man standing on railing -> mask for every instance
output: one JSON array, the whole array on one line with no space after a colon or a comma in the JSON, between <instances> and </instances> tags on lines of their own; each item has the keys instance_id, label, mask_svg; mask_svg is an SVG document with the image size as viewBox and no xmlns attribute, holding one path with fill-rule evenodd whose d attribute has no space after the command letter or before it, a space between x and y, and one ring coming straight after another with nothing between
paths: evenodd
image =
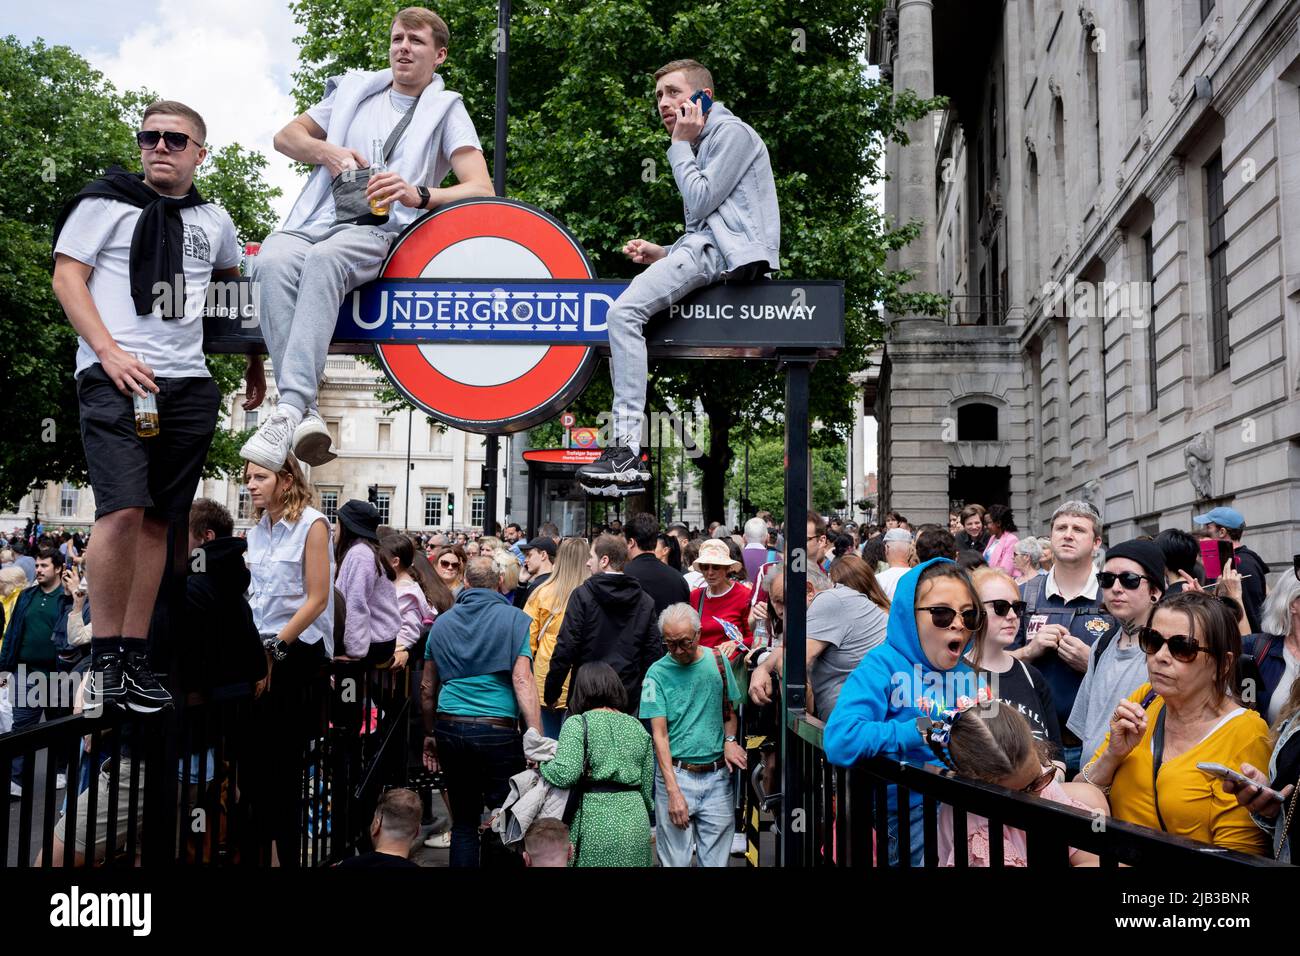
<instances>
[{"instance_id":1,"label":"man standing on railing","mask_svg":"<svg viewBox=\"0 0 1300 956\"><path fill-rule=\"evenodd\" d=\"M779 269L780 219L775 185L767 148L757 132L712 98L715 89L709 69L693 59L681 59L666 64L655 73L655 99L662 123L672 136L667 155L684 207L686 233L668 248L640 238L630 240L622 250L635 263L648 266L615 301L608 314L613 392L613 435L598 461L578 468L579 483L590 493L616 497L642 492L651 475L640 457L648 371L644 326L651 317L699 289L725 278L750 279Z\"/></svg>"},{"instance_id":2,"label":"man standing on railing","mask_svg":"<svg viewBox=\"0 0 1300 956\"><path fill-rule=\"evenodd\" d=\"M444 772L453 823L449 866L456 867L518 865L518 858L505 849L496 833L480 834L484 808L504 805L511 777L525 769L522 737L518 728L521 715L528 727L541 732L540 711L532 668L528 615L509 604L500 592L504 579L490 557L470 558L465 573L465 584L451 609L439 615L430 631L421 688L426 727L433 731L424 738L425 769Z\"/></svg>"},{"instance_id":3,"label":"man standing on railing","mask_svg":"<svg viewBox=\"0 0 1300 956\"><path fill-rule=\"evenodd\" d=\"M735 826L731 772L747 767L747 754L738 739L738 719L733 707L741 695L725 659L714 650L700 648L700 617L689 604L673 604L660 615L659 624L668 653L649 668L641 694L640 717L651 721L657 767L655 784L656 846L661 866L689 868L695 846L702 867L727 867Z\"/></svg>"},{"instance_id":4,"label":"man standing on railing","mask_svg":"<svg viewBox=\"0 0 1300 956\"><path fill-rule=\"evenodd\" d=\"M327 80L324 99L289 123L275 138L276 151L316 168L281 229L267 237L254 263L261 328L272 359L280 404L241 449L241 457L278 473L290 451L307 464L320 465L334 459L329 433L317 410L317 393L344 294L377 276L396 235L425 211L462 199L494 194L477 135L459 94L448 91L437 71L448 55L449 33L446 22L425 7L408 7L398 12L390 27L389 69L375 72L354 71ZM450 170L455 173L457 185L439 188Z\"/></svg>"},{"instance_id":5,"label":"man standing on railing","mask_svg":"<svg viewBox=\"0 0 1300 956\"><path fill-rule=\"evenodd\" d=\"M172 700L150 669L145 646L166 559L168 523L185 521L216 427L220 395L202 352L202 310L211 279L238 279L239 251L234 225L225 210L202 199L193 183L194 172L207 156L205 123L196 111L177 101L160 101L147 106L137 137L144 175L113 167L77 194L60 215L54 229L54 292L79 337L75 387L82 437L96 508L94 533L84 560L96 592L91 674L87 692L92 702L120 704L141 712L159 711ZM258 406L264 389L260 362L249 360L247 409Z\"/></svg>"}]
</instances>

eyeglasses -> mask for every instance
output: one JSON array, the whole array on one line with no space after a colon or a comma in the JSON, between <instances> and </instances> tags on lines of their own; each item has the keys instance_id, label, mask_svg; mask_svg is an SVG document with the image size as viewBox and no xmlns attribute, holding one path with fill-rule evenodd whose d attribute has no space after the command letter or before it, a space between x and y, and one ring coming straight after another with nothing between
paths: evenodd
<instances>
[{"instance_id":1,"label":"eyeglasses","mask_svg":"<svg viewBox=\"0 0 1300 956\"><path fill-rule=\"evenodd\" d=\"M1055 778L1057 772L1056 767L1042 767L1043 773L1027 786L1021 789L1020 793L1035 794L1039 794L1049 786Z\"/></svg>"},{"instance_id":2,"label":"eyeglasses","mask_svg":"<svg viewBox=\"0 0 1300 956\"><path fill-rule=\"evenodd\" d=\"M1175 660L1186 663L1194 661L1198 652L1209 652L1209 648L1201 647L1195 638L1185 635L1175 635L1167 637L1150 627L1142 627L1139 631L1139 645L1145 654L1152 657L1159 652L1162 646L1168 646L1170 654Z\"/></svg>"},{"instance_id":3,"label":"eyeglasses","mask_svg":"<svg viewBox=\"0 0 1300 956\"><path fill-rule=\"evenodd\" d=\"M665 639L665 645L669 650L683 649L695 642L696 637L688 637L677 639Z\"/></svg>"},{"instance_id":4,"label":"eyeglasses","mask_svg":"<svg viewBox=\"0 0 1300 956\"><path fill-rule=\"evenodd\" d=\"M983 601L984 604L992 607L994 614L999 617L1006 617L1009 611L1013 611L1017 617L1023 617L1027 608L1027 602L1023 600L1011 601L1003 600L999 600Z\"/></svg>"},{"instance_id":5,"label":"eyeglasses","mask_svg":"<svg viewBox=\"0 0 1300 956\"><path fill-rule=\"evenodd\" d=\"M459 569L459 562L455 561L440 561L438 563L441 568L452 570L456 570Z\"/></svg>"},{"instance_id":6,"label":"eyeglasses","mask_svg":"<svg viewBox=\"0 0 1300 956\"><path fill-rule=\"evenodd\" d=\"M955 617L960 613L963 627L969 631L977 630L983 615L982 609L969 609L959 612L955 609L945 606L931 606L929 607L918 607L917 611L926 611L930 613L933 624L940 628L948 628L953 622Z\"/></svg>"},{"instance_id":7,"label":"eyeglasses","mask_svg":"<svg viewBox=\"0 0 1300 956\"><path fill-rule=\"evenodd\" d=\"M144 149L155 149L161 139L166 145L169 151L185 151L192 138L186 133L175 131L142 130L137 132L136 137L138 145Z\"/></svg>"},{"instance_id":8,"label":"eyeglasses","mask_svg":"<svg viewBox=\"0 0 1300 956\"><path fill-rule=\"evenodd\" d=\"M1143 580L1152 580L1148 577L1134 572L1102 572L1097 573L1097 581L1103 589L1111 589L1117 580L1125 590L1136 590L1140 587Z\"/></svg>"}]
</instances>

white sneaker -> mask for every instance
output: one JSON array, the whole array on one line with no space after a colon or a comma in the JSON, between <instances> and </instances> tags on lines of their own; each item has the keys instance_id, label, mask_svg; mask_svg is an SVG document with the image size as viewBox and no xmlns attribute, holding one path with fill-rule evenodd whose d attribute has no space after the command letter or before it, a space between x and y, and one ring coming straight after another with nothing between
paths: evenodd
<instances>
[{"instance_id":1,"label":"white sneaker","mask_svg":"<svg viewBox=\"0 0 1300 956\"><path fill-rule=\"evenodd\" d=\"M309 411L294 431L292 441L294 453L301 461L313 466L324 465L338 456L331 451L332 440L327 427L319 415L313 411Z\"/></svg>"},{"instance_id":2,"label":"white sneaker","mask_svg":"<svg viewBox=\"0 0 1300 956\"><path fill-rule=\"evenodd\" d=\"M66 790L67 786L67 778L65 773L58 773L56 776L56 790Z\"/></svg>"},{"instance_id":3,"label":"white sneaker","mask_svg":"<svg viewBox=\"0 0 1300 956\"><path fill-rule=\"evenodd\" d=\"M440 834L433 834L424 841L424 846L429 848L446 849L450 847L451 843L451 833L448 831Z\"/></svg>"},{"instance_id":4,"label":"white sneaker","mask_svg":"<svg viewBox=\"0 0 1300 956\"><path fill-rule=\"evenodd\" d=\"M277 472L282 469L290 449L293 431L289 418L284 413L277 413L265 421L240 449L241 457L273 472Z\"/></svg>"},{"instance_id":5,"label":"white sneaker","mask_svg":"<svg viewBox=\"0 0 1300 956\"><path fill-rule=\"evenodd\" d=\"M731 854L741 856L745 855L748 850L748 843L746 834L742 833L736 833L733 837L731 849Z\"/></svg>"},{"instance_id":6,"label":"white sneaker","mask_svg":"<svg viewBox=\"0 0 1300 956\"><path fill-rule=\"evenodd\" d=\"M11 797L20 798L23 792L20 785L11 781L9 793Z\"/></svg>"}]
</instances>

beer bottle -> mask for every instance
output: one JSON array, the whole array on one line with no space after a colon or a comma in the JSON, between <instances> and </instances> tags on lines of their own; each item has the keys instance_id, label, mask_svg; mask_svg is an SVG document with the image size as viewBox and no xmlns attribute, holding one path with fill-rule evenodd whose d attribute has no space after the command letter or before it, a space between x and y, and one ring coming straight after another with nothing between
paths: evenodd
<instances>
[{"instance_id":1,"label":"beer bottle","mask_svg":"<svg viewBox=\"0 0 1300 956\"><path fill-rule=\"evenodd\" d=\"M374 139L372 143L370 168L372 177L387 168L384 156L384 139ZM372 213L378 216L387 216L389 212L389 206L372 198L369 202Z\"/></svg>"},{"instance_id":2,"label":"beer bottle","mask_svg":"<svg viewBox=\"0 0 1300 956\"><path fill-rule=\"evenodd\" d=\"M157 436L160 431L160 418L155 393L147 391L143 397L133 393L133 399L135 426L137 436L146 438ZM142 356L137 353L132 356L139 361L143 361Z\"/></svg>"}]
</instances>

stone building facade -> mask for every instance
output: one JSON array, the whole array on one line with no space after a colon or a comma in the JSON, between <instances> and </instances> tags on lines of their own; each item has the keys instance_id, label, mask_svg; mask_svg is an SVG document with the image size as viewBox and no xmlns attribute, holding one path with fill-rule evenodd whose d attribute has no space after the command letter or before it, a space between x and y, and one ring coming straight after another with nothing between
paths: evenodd
<instances>
[{"instance_id":1,"label":"stone building facade","mask_svg":"<svg viewBox=\"0 0 1300 956\"><path fill-rule=\"evenodd\" d=\"M1083 497L1098 504L1111 542L1169 527L1190 528L1192 515L1226 503L1246 515L1249 541L1275 567L1300 549L1300 84L1300 0L1009 0L997 4L954 0L891 0L872 39L872 58L895 88L948 97L948 108L913 124L908 146L891 145L884 202L890 217L922 222L922 236L894 255L892 266L913 270L913 287L952 296L946 317L889 316L884 359L873 397L880 426L881 501L917 520L944 522L950 502L1010 503L1022 528L1039 534L1061 500Z\"/></svg>"}]
</instances>

